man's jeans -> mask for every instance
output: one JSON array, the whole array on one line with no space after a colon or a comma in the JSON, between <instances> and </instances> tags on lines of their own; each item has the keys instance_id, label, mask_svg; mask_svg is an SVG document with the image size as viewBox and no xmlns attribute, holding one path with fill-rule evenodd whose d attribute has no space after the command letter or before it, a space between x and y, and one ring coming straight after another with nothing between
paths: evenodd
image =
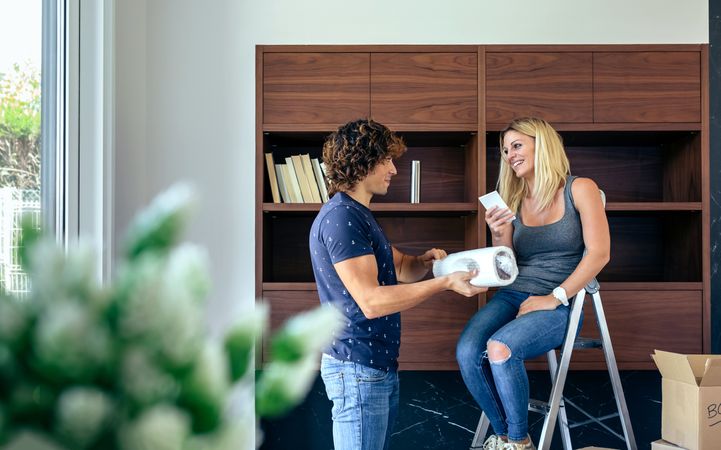
<instances>
[{"instance_id":1,"label":"man's jeans","mask_svg":"<svg viewBox=\"0 0 721 450\"><path fill-rule=\"evenodd\" d=\"M348 361L340 361L324 353L321 362L321 375L325 385L328 398L332 401L333 437L335 450L388 450L392 428L398 411L399 395L399 385L397 371L386 372Z\"/></svg>"},{"instance_id":2,"label":"man's jeans","mask_svg":"<svg viewBox=\"0 0 721 450\"><path fill-rule=\"evenodd\" d=\"M489 419L495 434L507 436L513 440L524 440L528 432L528 416L529 384L523 360L535 358L561 345L564 339L568 322L570 308L562 305L551 311L535 311L516 318L520 306L531 294L510 290L499 290L488 303L473 316L460 336L457 348L457 358L464 381L472 395ZM489 340L500 342L509 348L511 355L506 361L488 363L487 344Z\"/></svg>"}]
</instances>

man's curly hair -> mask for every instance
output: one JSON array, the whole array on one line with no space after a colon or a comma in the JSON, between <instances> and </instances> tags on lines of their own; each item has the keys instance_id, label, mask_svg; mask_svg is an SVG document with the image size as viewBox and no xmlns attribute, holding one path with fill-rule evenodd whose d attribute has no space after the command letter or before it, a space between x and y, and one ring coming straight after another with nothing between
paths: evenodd
<instances>
[{"instance_id":1,"label":"man's curly hair","mask_svg":"<svg viewBox=\"0 0 721 450\"><path fill-rule=\"evenodd\" d=\"M323 147L323 160L326 166L326 174L329 180L330 195L351 190L375 168L380 163L389 158L394 159L399 157L406 151L406 147L402 139L385 126L370 119L360 119L341 126L327 138Z\"/></svg>"}]
</instances>

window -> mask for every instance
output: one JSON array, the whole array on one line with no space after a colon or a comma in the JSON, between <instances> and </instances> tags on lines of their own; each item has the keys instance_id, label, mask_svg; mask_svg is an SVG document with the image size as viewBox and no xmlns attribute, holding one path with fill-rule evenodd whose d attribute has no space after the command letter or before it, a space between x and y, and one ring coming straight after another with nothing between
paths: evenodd
<instances>
[{"instance_id":1,"label":"window","mask_svg":"<svg viewBox=\"0 0 721 450\"><path fill-rule=\"evenodd\" d=\"M41 85L42 47L42 0L4 0L0 5L0 286L5 290L21 293L27 291L27 280L19 265L17 247L22 215L29 215L36 226L40 226L41 204L41 191L44 181L41 176L41 115L42 90Z\"/></svg>"},{"instance_id":2,"label":"window","mask_svg":"<svg viewBox=\"0 0 721 450\"><path fill-rule=\"evenodd\" d=\"M98 2L81 2L77 0L1 0L0 5L0 285L3 289L22 293L27 290L27 281L18 264L16 243L18 238L20 218L28 214L33 218L35 225L56 236L57 242L73 246L80 234L96 248L98 277L105 278L109 275L112 243L113 80L113 0Z\"/></svg>"}]
</instances>

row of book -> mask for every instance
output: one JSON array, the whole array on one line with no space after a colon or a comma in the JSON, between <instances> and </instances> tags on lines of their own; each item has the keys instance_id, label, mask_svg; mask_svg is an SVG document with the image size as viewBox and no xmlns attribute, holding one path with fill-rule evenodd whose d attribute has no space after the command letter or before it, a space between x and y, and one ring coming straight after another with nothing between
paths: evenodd
<instances>
[{"instance_id":1,"label":"row of book","mask_svg":"<svg viewBox=\"0 0 721 450\"><path fill-rule=\"evenodd\" d=\"M280 203L305 203L324 203L328 201L328 183L325 173L325 166L316 158L311 159L308 154L294 155L285 158L286 164L276 164L272 153L265 153L266 162L273 202Z\"/></svg>"}]
</instances>

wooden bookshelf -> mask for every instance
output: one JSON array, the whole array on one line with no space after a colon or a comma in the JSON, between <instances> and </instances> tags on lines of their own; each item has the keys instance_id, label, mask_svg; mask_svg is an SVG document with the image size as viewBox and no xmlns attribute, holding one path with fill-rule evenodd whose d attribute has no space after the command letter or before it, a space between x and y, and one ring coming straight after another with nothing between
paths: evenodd
<instances>
[{"instance_id":1,"label":"wooden bookshelf","mask_svg":"<svg viewBox=\"0 0 721 450\"><path fill-rule=\"evenodd\" d=\"M291 315L319 304L308 251L308 232L321 203L286 204L273 202L263 154L272 151L277 162L297 153L320 159L323 139L339 125L353 119L370 116L389 126L406 140L409 151L395 163L398 169L387 196L374 198L371 207L392 243L404 251L415 254L435 245L450 252L483 246L490 241L477 196L495 188L499 162L498 134L514 116L537 115L549 120L563 137L574 175L592 177L605 192L612 239L612 260L599 276L607 317L620 369L654 369L649 355L656 348L687 353L710 352L708 137L707 45L415 45L283 46L257 46L256 137L256 296L271 305L271 323L274 328ZM486 302L486 295L471 300L446 292L403 314L401 370L455 370L455 343L466 321ZM410 160L421 160L421 204L410 204ZM600 356L589 352L574 361L572 368L601 369ZM584 335L596 329L592 313L587 309Z\"/></svg>"}]
</instances>

